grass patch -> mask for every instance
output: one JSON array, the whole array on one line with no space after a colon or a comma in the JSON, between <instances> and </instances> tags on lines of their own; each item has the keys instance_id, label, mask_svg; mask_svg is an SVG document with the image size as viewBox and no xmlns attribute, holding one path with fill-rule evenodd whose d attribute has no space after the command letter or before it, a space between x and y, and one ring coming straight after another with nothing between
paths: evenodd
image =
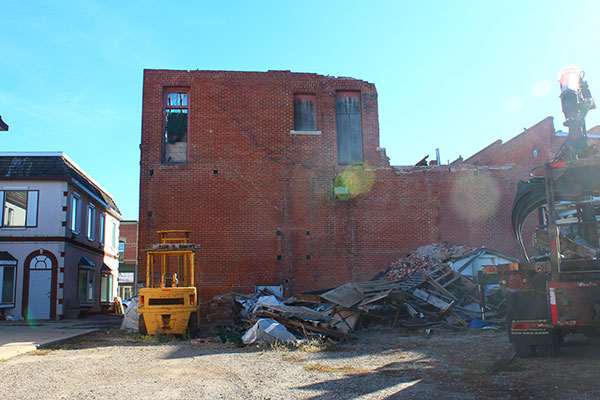
<instances>
[{"instance_id":1,"label":"grass patch","mask_svg":"<svg viewBox=\"0 0 600 400\"><path fill-rule=\"evenodd\" d=\"M273 343L268 345L268 349L275 351L279 351L283 352L290 351L297 351L313 353L320 352L340 350L340 344L337 342L330 339L308 339L310 340L299 342L292 342L288 343L280 342Z\"/></svg>"},{"instance_id":2,"label":"grass patch","mask_svg":"<svg viewBox=\"0 0 600 400\"><path fill-rule=\"evenodd\" d=\"M39 349L32 352L31 353L32 355L39 356L46 356L52 354L53 351L49 349Z\"/></svg>"},{"instance_id":3,"label":"grass patch","mask_svg":"<svg viewBox=\"0 0 600 400\"><path fill-rule=\"evenodd\" d=\"M350 374L370 374L374 371L363 369L358 369L360 368L346 366L342 367L334 367L321 364L312 364L304 366L304 369L308 371L312 371L324 373L331 373L340 372Z\"/></svg>"},{"instance_id":4,"label":"grass patch","mask_svg":"<svg viewBox=\"0 0 600 400\"><path fill-rule=\"evenodd\" d=\"M131 343L143 343L152 344L167 343L176 341L180 341L183 339L176 336L168 334L145 335L141 335L137 334L127 340L127 341Z\"/></svg>"},{"instance_id":5,"label":"grass patch","mask_svg":"<svg viewBox=\"0 0 600 400\"><path fill-rule=\"evenodd\" d=\"M293 362L297 362L299 363L305 361L305 359L295 354L287 354L283 356L283 360L286 361Z\"/></svg>"}]
</instances>

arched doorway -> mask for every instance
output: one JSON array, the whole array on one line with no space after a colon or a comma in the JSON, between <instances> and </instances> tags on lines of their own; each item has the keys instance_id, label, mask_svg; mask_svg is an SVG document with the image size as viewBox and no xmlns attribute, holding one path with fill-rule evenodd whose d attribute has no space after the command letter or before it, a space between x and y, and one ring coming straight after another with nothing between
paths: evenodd
<instances>
[{"instance_id":1,"label":"arched doorway","mask_svg":"<svg viewBox=\"0 0 600 400\"><path fill-rule=\"evenodd\" d=\"M24 300L24 315L26 319L49 319L55 317L55 308L52 303L56 301L56 293L53 289L56 281L56 268L54 255L47 251L42 250L28 255L25 265Z\"/></svg>"}]
</instances>

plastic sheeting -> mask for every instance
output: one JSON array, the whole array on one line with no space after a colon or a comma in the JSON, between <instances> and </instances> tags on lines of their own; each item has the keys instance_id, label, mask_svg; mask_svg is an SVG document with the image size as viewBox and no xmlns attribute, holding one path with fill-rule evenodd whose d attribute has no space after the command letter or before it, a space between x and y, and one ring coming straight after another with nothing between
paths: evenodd
<instances>
[{"instance_id":1,"label":"plastic sheeting","mask_svg":"<svg viewBox=\"0 0 600 400\"><path fill-rule=\"evenodd\" d=\"M124 313L124 317L121 326L121 330L129 330L138 331L139 329L138 298L133 298Z\"/></svg>"},{"instance_id":2,"label":"plastic sheeting","mask_svg":"<svg viewBox=\"0 0 600 400\"><path fill-rule=\"evenodd\" d=\"M296 342L298 339L288 331L286 327L274 320L263 318L257 321L255 325L244 334L241 339L244 344L252 344L258 341L269 343L273 343L282 342L286 343L291 342Z\"/></svg>"}]
</instances>

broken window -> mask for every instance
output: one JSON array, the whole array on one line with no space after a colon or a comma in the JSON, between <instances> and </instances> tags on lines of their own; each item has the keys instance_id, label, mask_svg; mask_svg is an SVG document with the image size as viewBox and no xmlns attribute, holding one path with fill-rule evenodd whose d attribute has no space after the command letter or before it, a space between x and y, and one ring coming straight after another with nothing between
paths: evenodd
<instances>
[{"instance_id":1,"label":"broken window","mask_svg":"<svg viewBox=\"0 0 600 400\"><path fill-rule=\"evenodd\" d=\"M1 222L0 226L9 227L33 227L37 226L38 191L18 190L7 190L5 191L0 191L0 202L2 202L2 214L0 217Z\"/></svg>"},{"instance_id":2,"label":"broken window","mask_svg":"<svg viewBox=\"0 0 600 400\"><path fill-rule=\"evenodd\" d=\"M167 91L165 98L164 115L164 128L163 161L167 163L187 163L188 122L188 117L189 113L188 104L188 94L184 91Z\"/></svg>"},{"instance_id":3,"label":"broken window","mask_svg":"<svg viewBox=\"0 0 600 400\"><path fill-rule=\"evenodd\" d=\"M348 91L337 91L335 103L336 111L337 148L338 156L338 164L342 164L363 163L363 154L361 108L360 92Z\"/></svg>"},{"instance_id":4,"label":"broken window","mask_svg":"<svg viewBox=\"0 0 600 400\"><path fill-rule=\"evenodd\" d=\"M315 95L307 94L294 94L294 130L299 131L316 131L316 114L315 109L316 100Z\"/></svg>"}]
</instances>

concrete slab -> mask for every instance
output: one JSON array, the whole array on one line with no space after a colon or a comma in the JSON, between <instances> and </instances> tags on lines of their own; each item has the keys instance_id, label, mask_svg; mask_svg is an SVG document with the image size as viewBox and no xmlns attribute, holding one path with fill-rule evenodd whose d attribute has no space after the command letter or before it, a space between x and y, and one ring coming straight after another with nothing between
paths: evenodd
<instances>
[{"instance_id":1,"label":"concrete slab","mask_svg":"<svg viewBox=\"0 0 600 400\"><path fill-rule=\"evenodd\" d=\"M117 328L120 326L123 316L115 315L99 315L75 320L47 321L0 321L0 360L6 359L41 348L51 346L72 338L90 333L102 329Z\"/></svg>"}]
</instances>

